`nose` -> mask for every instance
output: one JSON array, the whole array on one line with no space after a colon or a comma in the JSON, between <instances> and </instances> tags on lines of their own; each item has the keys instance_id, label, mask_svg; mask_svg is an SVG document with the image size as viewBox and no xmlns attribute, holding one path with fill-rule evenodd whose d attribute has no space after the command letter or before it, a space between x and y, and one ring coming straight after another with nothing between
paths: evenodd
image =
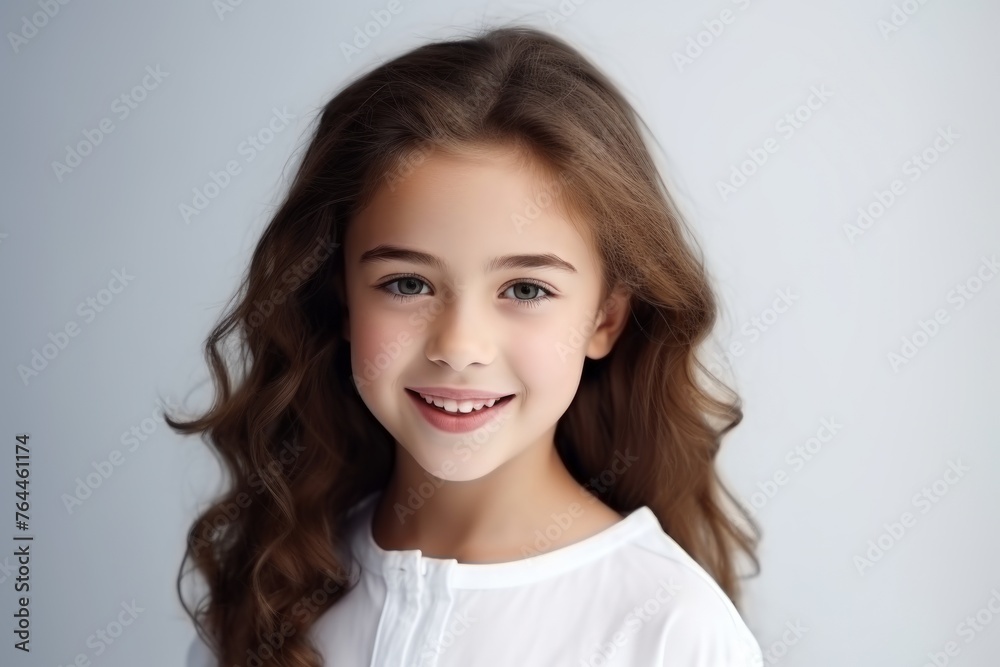
<instances>
[{"instance_id":1,"label":"nose","mask_svg":"<svg viewBox=\"0 0 1000 667\"><path fill-rule=\"evenodd\" d=\"M446 364L456 371L460 371L470 364L478 363L484 365L490 364L496 356L495 327L491 322L487 312L488 306L478 303L468 294L461 298L452 291L445 300L441 310L429 325L425 349L425 353L428 359L439 364Z\"/></svg>"}]
</instances>

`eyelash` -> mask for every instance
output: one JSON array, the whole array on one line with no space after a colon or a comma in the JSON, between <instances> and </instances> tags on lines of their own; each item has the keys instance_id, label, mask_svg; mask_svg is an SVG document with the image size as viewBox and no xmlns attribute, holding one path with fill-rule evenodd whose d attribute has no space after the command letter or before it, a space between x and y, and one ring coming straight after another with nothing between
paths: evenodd
<instances>
[{"instance_id":1,"label":"eyelash","mask_svg":"<svg viewBox=\"0 0 1000 667\"><path fill-rule=\"evenodd\" d=\"M515 286L525 284L533 285L546 292L546 296L540 296L534 299L513 299L519 308L531 308L538 307L543 302L553 298L552 291L542 283L531 280L521 280L507 286L504 291ZM413 279L426 285L429 283L415 275L411 274L407 274L395 277L377 286L377 288L385 292L398 301L405 302L418 296L425 296L420 294L412 294L408 295L398 294L387 289L388 286L405 279Z\"/></svg>"}]
</instances>

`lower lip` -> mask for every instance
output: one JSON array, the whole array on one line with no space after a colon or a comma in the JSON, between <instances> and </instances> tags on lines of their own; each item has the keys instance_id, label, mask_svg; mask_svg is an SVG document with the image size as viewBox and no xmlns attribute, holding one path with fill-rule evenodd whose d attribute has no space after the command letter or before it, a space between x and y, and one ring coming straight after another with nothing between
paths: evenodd
<instances>
[{"instance_id":1,"label":"lower lip","mask_svg":"<svg viewBox=\"0 0 1000 667\"><path fill-rule=\"evenodd\" d=\"M475 430L500 414L514 399L513 395L502 400L502 402L495 403L493 407L474 410L468 413L447 413L426 402L420 395L409 390L405 390L416 405L419 412L431 425L440 430L451 433L462 433Z\"/></svg>"}]
</instances>

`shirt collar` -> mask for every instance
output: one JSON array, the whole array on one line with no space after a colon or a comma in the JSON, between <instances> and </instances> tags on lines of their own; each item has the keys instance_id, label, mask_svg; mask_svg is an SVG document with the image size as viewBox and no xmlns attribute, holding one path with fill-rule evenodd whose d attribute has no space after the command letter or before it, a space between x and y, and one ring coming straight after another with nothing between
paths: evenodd
<instances>
[{"instance_id":1,"label":"shirt collar","mask_svg":"<svg viewBox=\"0 0 1000 667\"><path fill-rule=\"evenodd\" d=\"M646 532L662 530L659 521L649 506L643 506L624 516L622 520L587 538L551 551L509 562L482 564L460 563L455 558L443 559L423 556L420 550L384 550L374 540L372 533L372 521L381 491L376 491L365 497L348 512L347 521L352 551L365 570L382 575L389 582L398 581L402 571L410 571L434 581L444 581L453 588L477 589L510 587L530 583L559 575L601 557Z\"/></svg>"}]
</instances>

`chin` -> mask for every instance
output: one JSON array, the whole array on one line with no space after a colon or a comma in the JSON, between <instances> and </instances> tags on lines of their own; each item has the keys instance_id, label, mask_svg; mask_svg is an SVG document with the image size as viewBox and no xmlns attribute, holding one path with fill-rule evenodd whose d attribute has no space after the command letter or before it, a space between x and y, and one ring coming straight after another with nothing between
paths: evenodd
<instances>
[{"instance_id":1,"label":"chin","mask_svg":"<svg viewBox=\"0 0 1000 667\"><path fill-rule=\"evenodd\" d=\"M456 482L467 482L482 478L491 473L497 466L486 460L481 456L473 456L466 460L459 456L426 456L407 448L410 455L427 474L443 481Z\"/></svg>"}]
</instances>

